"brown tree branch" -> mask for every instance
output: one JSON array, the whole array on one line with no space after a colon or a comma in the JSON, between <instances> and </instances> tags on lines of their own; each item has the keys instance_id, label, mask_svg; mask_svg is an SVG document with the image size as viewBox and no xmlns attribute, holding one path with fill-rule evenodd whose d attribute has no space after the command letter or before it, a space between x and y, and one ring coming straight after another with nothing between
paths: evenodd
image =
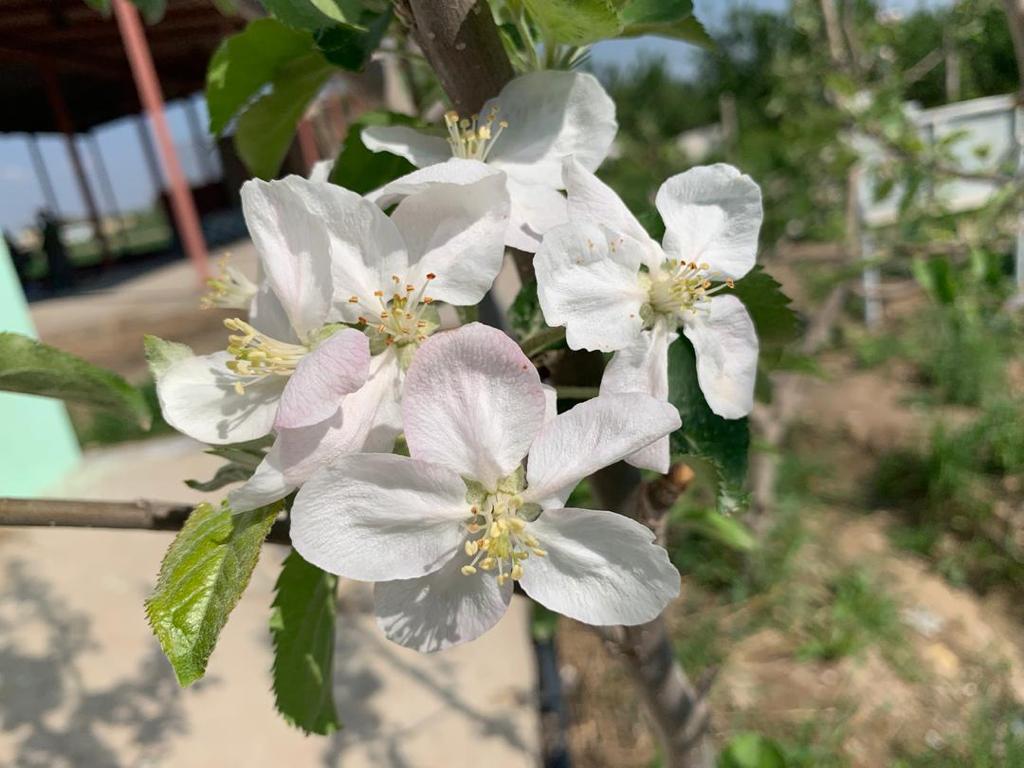
<instances>
[{"instance_id":1,"label":"brown tree branch","mask_svg":"<svg viewBox=\"0 0 1024 768\"><path fill-rule=\"evenodd\" d=\"M0 498L0 527L66 527L176 531L182 527L193 509L190 505L144 500L125 502L55 499ZM288 520L282 519L276 521L267 540L275 543L290 544Z\"/></svg>"}]
</instances>

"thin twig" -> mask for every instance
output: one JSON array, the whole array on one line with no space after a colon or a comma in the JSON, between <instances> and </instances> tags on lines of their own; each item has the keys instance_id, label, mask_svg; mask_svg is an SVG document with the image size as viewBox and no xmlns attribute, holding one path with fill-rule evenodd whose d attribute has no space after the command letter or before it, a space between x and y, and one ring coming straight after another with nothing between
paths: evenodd
<instances>
[{"instance_id":1,"label":"thin twig","mask_svg":"<svg viewBox=\"0 0 1024 768\"><path fill-rule=\"evenodd\" d=\"M65 527L179 531L194 508L190 505L146 500L124 502L87 500L0 498L0 527ZM276 543L290 544L288 520L282 519L276 521L267 540Z\"/></svg>"}]
</instances>

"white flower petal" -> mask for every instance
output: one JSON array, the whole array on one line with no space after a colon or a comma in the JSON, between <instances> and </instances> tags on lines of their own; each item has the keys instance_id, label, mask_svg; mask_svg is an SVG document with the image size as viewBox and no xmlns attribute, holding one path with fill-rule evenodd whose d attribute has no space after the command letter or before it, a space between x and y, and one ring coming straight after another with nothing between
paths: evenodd
<instances>
[{"instance_id":1,"label":"white flower petal","mask_svg":"<svg viewBox=\"0 0 1024 768\"><path fill-rule=\"evenodd\" d=\"M472 184L490 176L504 175L501 171L477 160L449 157L446 161L419 169L392 181L366 195L367 199L386 209L408 196L431 188L437 184Z\"/></svg>"},{"instance_id":2,"label":"white flower petal","mask_svg":"<svg viewBox=\"0 0 1024 768\"><path fill-rule=\"evenodd\" d=\"M568 508L546 511L527 528L547 553L545 557L531 557L524 563L524 573L520 583L529 596L550 609L574 619L593 625L635 625L654 620L679 593L680 577L664 549L656 544L650 530L636 521L611 512Z\"/></svg>"},{"instance_id":3,"label":"white flower petal","mask_svg":"<svg viewBox=\"0 0 1024 768\"><path fill-rule=\"evenodd\" d=\"M266 506L289 495L297 486L288 482L283 474L280 456L280 438L277 439L252 476L241 486L229 492L227 498L231 510L237 514Z\"/></svg>"},{"instance_id":4,"label":"white flower petal","mask_svg":"<svg viewBox=\"0 0 1024 768\"><path fill-rule=\"evenodd\" d=\"M313 182L322 183L327 183L334 166L335 159L327 159L315 162L309 172L308 179Z\"/></svg>"},{"instance_id":5,"label":"white flower petal","mask_svg":"<svg viewBox=\"0 0 1024 768\"><path fill-rule=\"evenodd\" d=\"M557 410L557 389L550 385L542 384L545 398L545 409L544 424L546 424L554 419L558 415Z\"/></svg>"},{"instance_id":6,"label":"white flower petal","mask_svg":"<svg viewBox=\"0 0 1024 768\"><path fill-rule=\"evenodd\" d=\"M694 347L699 385L711 410L722 417L733 419L748 415L752 409L757 366L759 343L754 325L746 309L737 297L730 295L716 295L711 298L707 312L698 314L684 324L683 331Z\"/></svg>"},{"instance_id":7,"label":"white flower petal","mask_svg":"<svg viewBox=\"0 0 1024 768\"><path fill-rule=\"evenodd\" d=\"M349 454L319 471L302 486L293 504L290 534L294 548L309 562L343 577L369 581L414 578L441 569L462 543L464 535L459 523L468 517L465 483L450 469L393 454Z\"/></svg>"},{"instance_id":8,"label":"white flower petal","mask_svg":"<svg viewBox=\"0 0 1024 768\"><path fill-rule=\"evenodd\" d=\"M344 397L340 407L332 417L318 424L303 428L279 430L275 448L279 453L280 470L289 486L298 487L317 471L341 456L355 452L390 452L401 429L400 397L402 380L402 373L394 352L388 351L372 358L369 380L362 388Z\"/></svg>"},{"instance_id":9,"label":"white flower petal","mask_svg":"<svg viewBox=\"0 0 1024 768\"><path fill-rule=\"evenodd\" d=\"M524 184L508 176L507 184L511 200L510 217L506 239L506 245L531 253L538 249L543 235L551 229L568 221L567 204L565 197L553 187L536 184Z\"/></svg>"},{"instance_id":10,"label":"white flower petal","mask_svg":"<svg viewBox=\"0 0 1024 768\"><path fill-rule=\"evenodd\" d=\"M186 357L171 364L157 379L157 392L163 416L171 426L197 440L211 444L226 444L253 440L268 434L271 430L285 381L284 377L270 376L255 380L237 377L226 368L226 361L234 359L226 351L209 355ZM237 382L245 383L244 395L234 389Z\"/></svg>"},{"instance_id":11,"label":"white flower petal","mask_svg":"<svg viewBox=\"0 0 1024 768\"><path fill-rule=\"evenodd\" d=\"M571 222L592 222L637 241L643 248L643 262L652 271L660 267L665 258L660 246L653 240L615 192L573 157L568 157L563 164L563 172L567 194L568 217Z\"/></svg>"},{"instance_id":12,"label":"white flower petal","mask_svg":"<svg viewBox=\"0 0 1024 768\"><path fill-rule=\"evenodd\" d=\"M537 371L515 342L499 330L473 322L456 330L435 334L417 350L407 375L402 406L405 434L411 455L418 459L448 466L462 476L479 482L493 490L497 481L511 473L520 463L545 420L545 396Z\"/></svg>"},{"instance_id":13,"label":"white flower petal","mask_svg":"<svg viewBox=\"0 0 1024 768\"><path fill-rule=\"evenodd\" d=\"M546 321L551 327L565 325L567 343L571 348L610 351L620 349L634 343L643 326L640 310L648 296L640 281L641 248L632 240L622 238L592 222L572 222L552 229L546 234L534 260L540 304Z\"/></svg>"},{"instance_id":14,"label":"white flower petal","mask_svg":"<svg viewBox=\"0 0 1024 768\"><path fill-rule=\"evenodd\" d=\"M445 138L405 126L370 126L363 129L361 136L364 145L373 152L387 152L404 157L414 165L420 168L443 162L452 157L452 151Z\"/></svg>"},{"instance_id":15,"label":"white flower petal","mask_svg":"<svg viewBox=\"0 0 1024 768\"><path fill-rule=\"evenodd\" d=\"M545 70L524 75L509 82L497 97L485 103L480 112L483 119L490 114L492 107L498 110L497 119L508 123L494 142L487 160L522 182L561 188L561 162L565 156L574 155L587 169L596 169L606 157L617 130L614 103L595 78L586 73Z\"/></svg>"},{"instance_id":16,"label":"white flower petal","mask_svg":"<svg viewBox=\"0 0 1024 768\"><path fill-rule=\"evenodd\" d=\"M296 176L291 176L283 180L270 182L251 180L242 185L241 198L245 219L258 253L265 278L280 300L293 328L302 336L320 327L325 321L330 310L332 289L330 273L328 224L311 209L307 200L329 185L316 184Z\"/></svg>"},{"instance_id":17,"label":"white flower petal","mask_svg":"<svg viewBox=\"0 0 1024 768\"><path fill-rule=\"evenodd\" d=\"M538 503L543 507L562 506L579 481L600 469L624 458L680 427L678 411L668 403L643 394L603 394L560 414L545 426L531 447L527 467L527 487L523 499Z\"/></svg>"},{"instance_id":18,"label":"white flower petal","mask_svg":"<svg viewBox=\"0 0 1024 768\"><path fill-rule=\"evenodd\" d=\"M477 304L490 288L501 267L504 256L504 241L509 213L509 201L504 174L493 174L471 184L438 184L404 199L391 216L407 244L410 259L409 282L416 286L422 285L427 274L435 275L426 288L430 297L458 306L467 306Z\"/></svg>"},{"instance_id":19,"label":"white flower petal","mask_svg":"<svg viewBox=\"0 0 1024 768\"><path fill-rule=\"evenodd\" d=\"M421 652L435 652L475 639L497 624L507 610L512 594L512 583L499 587L495 578L487 574L463 575L460 570L469 560L460 549L443 568L426 576L407 580L379 582L374 586L374 601L378 624L390 640Z\"/></svg>"},{"instance_id":20,"label":"white flower petal","mask_svg":"<svg viewBox=\"0 0 1024 768\"><path fill-rule=\"evenodd\" d=\"M291 321L279 299L268 283L264 282L250 302L248 322L259 331L272 338L285 343L299 344L301 342L292 327Z\"/></svg>"},{"instance_id":21,"label":"white flower petal","mask_svg":"<svg viewBox=\"0 0 1024 768\"><path fill-rule=\"evenodd\" d=\"M667 401L669 392L668 377L668 348L679 336L663 322L657 322L653 328L642 333L637 343L614 354L606 367L601 382L600 391L601 395L638 392L649 395L659 400ZM670 439L666 436L626 458L627 462L635 466L663 473L667 472L670 464Z\"/></svg>"},{"instance_id":22,"label":"white flower petal","mask_svg":"<svg viewBox=\"0 0 1024 768\"><path fill-rule=\"evenodd\" d=\"M668 179L657 192L656 204L666 226L664 248L666 252L683 261L709 264L711 280L740 279L755 265L759 229L763 219L761 190L751 178L730 165L716 164L711 166L697 167Z\"/></svg>"},{"instance_id":23,"label":"white flower petal","mask_svg":"<svg viewBox=\"0 0 1024 768\"><path fill-rule=\"evenodd\" d=\"M332 335L299 361L283 392L275 422L275 428L295 428L313 425L330 417L339 409L342 397L360 388L367 381L370 361L369 341L365 334L350 328L343 328Z\"/></svg>"}]
</instances>

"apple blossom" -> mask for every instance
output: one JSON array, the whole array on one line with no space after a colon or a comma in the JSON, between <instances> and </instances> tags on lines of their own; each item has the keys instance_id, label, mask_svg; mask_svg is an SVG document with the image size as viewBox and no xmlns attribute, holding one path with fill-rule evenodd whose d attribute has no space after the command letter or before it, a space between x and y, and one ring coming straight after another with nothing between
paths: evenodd
<instances>
[{"instance_id":1,"label":"apple blossom","mask_svg":"<svg viewBox=\"0 0 1024 768\"><path fill-rule=\"evenodd\" d=\"M724 292L754 267L762 210L760 188L747 176L727 164L697 167L668 179L659 189L655 203L667 229L661 246L650 237L617 195L580 163L570 158L564 163L570 222L547 232L535 258L539 301L548 325L565 325L568 346L614 353L601 382L601 393L643 392L660 399L668 398L668 350L679 327L695 348L698 382L711 410L726 418L739 418L751 412L759 344L753 322L740 300ZM638 466L665 472L670 462L667 438L627 459Z\"/></svg>"},{"instance_id":2,"label":"apple blossom","mask_svg":"<svg viewBox=\"0 0 1024 768\"><path fill-rule=\"evenodd\" d=\"M390 451L402 425L398 407L404 375L418 346L440 327L435 301L460 306L477 304L489 289L501 266L509 204L503 174L496 173L466 185L440 184L405 198L390 216L369 200L335 185L306 186L301 208L282 207L265 236L285 252L296 245L329 255L332 319L364 330L373 355L366 385L346 397L315 422L278 424L276 442L251 479L228 496L235 511L252 509L288 495L319 467L351 451Z\"/></svg>"},{"instance_id":3,"label":"apple blossom","mask_svg":"<svg viewBox=\"0 0 1024 768\"><path fill-rule=\"evenodd\" d=\"M593 75L576 72L544 71L524 75L509 82L497 97L485 103L479 114L468 117L452 112L445 114L446 137L403 126L373 126L363 129L362 140L369 149L401 155L421 170L391 182L370 196L386 207L410 192L438 182L470 184L495 169L505 172L512 208L505 242L510 246L534 253L545 230L566 221L566 204L562 193L562 160L571 154L588 169L596 169L607 155L617 130L614 104Z\"/></svg>"},{"instance_id":4,"label":"apple blossom","mask_svg":"<svg viewBox=\"0 0 1024 768\"><path fill-rule=\"evenodd\" d=\"M301 488L292 507L291 543L306 560L337 575L374 582L377 621L392 641L428 653L476 638L496 623L506 611L516 580L533 599L558 612L593 625L636 624L652 620L679 591L679 575L646 526L612 512L565 508L570 493L582 479L679 428L679 416L671 406L645 394L604 394L555 417L536 369L513 341L498 330L476 323L437 335L422 346L408 371L402 409L409 456L361 453L344 456L315 473Z\"/></svg>"}]
</instances>

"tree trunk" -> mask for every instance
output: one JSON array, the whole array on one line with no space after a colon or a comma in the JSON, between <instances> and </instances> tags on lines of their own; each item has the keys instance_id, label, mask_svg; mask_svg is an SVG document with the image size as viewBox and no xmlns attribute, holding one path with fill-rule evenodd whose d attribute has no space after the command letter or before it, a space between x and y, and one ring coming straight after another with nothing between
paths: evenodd
<instances>
[{"instance_id":1,"label":"tree trunk","mask_svg":"<svg viewBox=\"0 0 1024 768\"><path fill-rule=\"evenodd\" d=\"M1013 43L1018 73L1018 100L1024 104L1024 0L1003 0L1006 15Z\"/></svg>"}]
</instances>

